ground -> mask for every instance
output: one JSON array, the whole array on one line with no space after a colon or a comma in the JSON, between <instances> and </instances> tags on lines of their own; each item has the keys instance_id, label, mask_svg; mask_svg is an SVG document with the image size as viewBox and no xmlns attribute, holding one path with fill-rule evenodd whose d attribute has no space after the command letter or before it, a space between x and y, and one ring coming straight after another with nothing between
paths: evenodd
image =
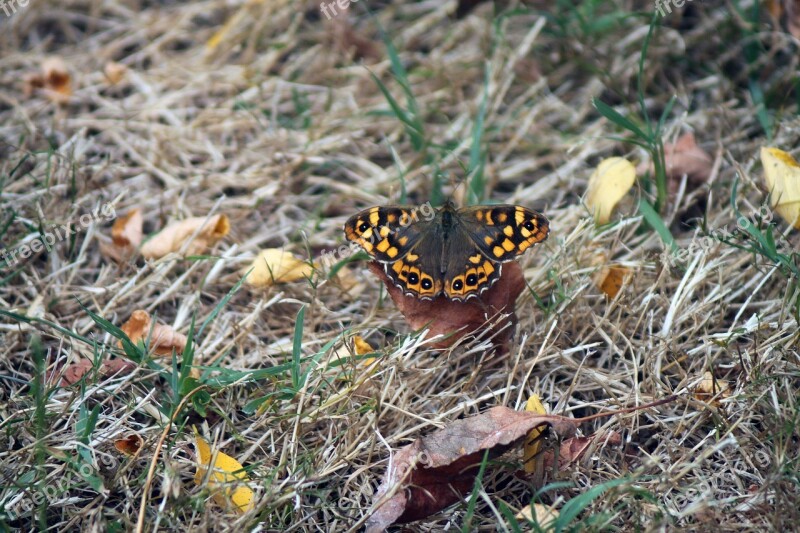
<instances>
[{"instance_id":1,"label":"ground","mask_svg":"<svg viewBox=\"0 0 800 533\"><path fill-rule=\"evenodd\" d=\"M798 524L798 292L797 231L772 209L759 152L766 145L796 154L800 100L793 2L662 2L664 15L653 21L654 4L634 1L482 2L360 0L326 15L316 1L58 2L3 3L0 25L0 243L7 261L0 271L0 525L6 529L134 531L140 518L144 530L343 530L363 527L391 456L414 439L498 405L520 410L537 393L550 412L576 418L677 396L666 404L580 424L581 435L615 431L622 443L596 442L583 456L560 470L521 477L522 451L516 448L492 463L464 501L409 526L412 531L529 529L511 517L533 500L563 510L569 501L580 503L568 530L789 530ZM360 255L345 257L343 269L261 289L238 283L260 249L282 248L322 270L319 259L346 243L342 224L361 208L394 203L439 205L449 197L459 205L503 202L542 211L550 221L550 239L520 257L527 286L517 301L516 337L504 354L479 341L436 351L407 323ZM227 216L231 231L203 252L116 260L108 254L112 223L136 208L141 211L146 236L187 217ZM255 493L252 510L242 514L216 504L206 484L197 485L193 427L245 467ZM191 339L189 353L143 359L119 374L99 372L103 361L136 359L145 348L119 348L118 329L140 308ZM637 166L637 181L603 225L596 224L584 199L589 178L602 159L620 156ZM661 172L657 154L690 132L710 159L697 172ZM611 298L597 280L611 266L624 275L620 291ZM116 451L115 442L136 433L145 442L135 459ZM61 381L62 372L81 360L96 366L74 385ZM357 334L374 348L372 366L346 348ZM59 60L69 79L42 79L42 67ZM621 480L596 497L590 489Z\"/></svg>"}]
</instances>

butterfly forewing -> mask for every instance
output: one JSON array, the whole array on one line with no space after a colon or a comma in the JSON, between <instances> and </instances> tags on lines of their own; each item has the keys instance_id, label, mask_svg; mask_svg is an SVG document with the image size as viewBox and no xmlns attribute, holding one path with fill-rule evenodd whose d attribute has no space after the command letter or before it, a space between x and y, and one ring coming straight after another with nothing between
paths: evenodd
<instances>
[{"instance_id":1,"label":"butterfly forewing","mask_svg":"<svg viewBox=\"0 0 800 533\"><path fill-rule=\"evenodd\" d=\"M402 258L418 243L422 236L424 227L420 225L419 217L414 209L400 206L380 206L366 209L351 217L345 224L344 230L347 239L360 245L372 258L382 262L392 262Z\"/></svg>"},{"instance_id":2,"label":"butterfly forewing","mask_svg":"<svg viewBox=\"0 0 800 533\"><path fill-rule=\"evenodd\" d=\"M493 261L502 262L510 261L527 250L531 246L545 240L549 233L549 220L542 214L520 206L512 205L496 205L494 206L473 206L459 210L460 220L475 245L485 257Z\"/></svg>"}]
</instances>

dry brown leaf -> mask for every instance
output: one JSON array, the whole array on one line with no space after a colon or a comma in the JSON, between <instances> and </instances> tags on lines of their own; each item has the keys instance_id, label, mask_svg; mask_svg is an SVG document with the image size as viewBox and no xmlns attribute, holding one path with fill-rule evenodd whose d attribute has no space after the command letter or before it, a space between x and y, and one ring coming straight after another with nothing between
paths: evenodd
<instances>
[{"instance_id":1,"label":"dry brown leaf","mask_svg":"<svg viewBox=\"0 0 800 533\"><path fill-rule=\"evenodd\" d=\"M766 185L770 198L771 207L779 213L781 217L794 227L800 230L800 164L788 153L776 148L762 147L760 152Z\"/></svg>"},{"instance_id":2,"label":"dry brown leaf","mask_svg":"<svg viewBox=\"0 0 800 533\"><path fill-rule=\"evenodd\" d=\"M378 43L359 32L355 28L344 16L331 21L330 27L332 38L335 48L346 54L352 54L353 59L359 60L362 59L373 61L380 59L383 55L382 50Z\"/></svg>"},{"instance_id":3,"label":"dry brown leaf","mask_svg":"<svg viewBox=\"0 0 800 533\"><path fill-rule=\"evenodd\" d=\"M60 381L60 386L67 386L76 383L93 368L93 362L88 359L83 359L71 364L64 368L62 377ZM102 362L99 372L101 376L105 377L115 375L123 375L131 372L138 366L130 361L122 359L111 359ZM48 380L52 379L53 375L51 375Z\"/></svg>"},{"instance_id":4,"label":"dry brown leaf","mask_svg":"<svg viewBox=\"0 0 800 533\"><path fill-rule=\"evenodd\" d=\"M520 412L504 407L494 407L481 414L455 421L445 427L415 441L394 454L383 480L374 498L377 508L366 524L368 533L383 531L391 524L409 522L423 518L441 510L458 501L472 488L484 454L488 450L490 459L500 455L523 440L531 429L547 424L561 437L571 437L577 429L575 420L555 415L539 415L528 412Z\"/></svg>"},{"instance_id":5,"label":"dry brown leaf","mask_svg":"<svg viewBox=\"0 0 800 533\"><path fill-rule=\"evenodd\" d=\"M632 273L629 268L621 265L609 265L601 268L595 275L593 279L595 283L602 292L611 299L615 298L625 283L630 278Z\"/></svg>"},{"instance_id":6,"label":"dry brown leaf","mask_svg":"<svg viewBox=\"0 0 800 533\"><path fill-rule=\"evenodd\" d=\"M250 286L258 288L268 287L278 283L287 283L299 280L310 279L314 273L314 269L312 265L297 258L290 253L282 249L263 249L245 271L250 271L245 282Z\"/></svg>"},{"instance_id":7,"label":"dry brown leaf","mask_svg":"<svg viewBox=\"0 0 800 533\"><path fill-rule=\"evenodd\" d=\"M103 72L110 85L115 85L121 81L126 75L128 70L126 66L116 62L108 61L104 66Z\"/></svg>"},{"instance_id":8,"label":"dry brown leaf","mask_svg":"<svg viewBox=\"0 0 800 533\"><path fill-rule=\"evenodd\" d=\"M124 215L118 218L114 223L112 227L112 239L115 245L119 247L138 247L141 243L143 236L143 220L140 209L136 208Z\"/></svg>"},{"instance_id":9,"label":"dry brown leaf","mask_svg":"<svg viewBox=\"0 0 800 533\"><path fill-rule=\"evenodd\" d=\"M157 356L171 356L174 350L180 357L186 346L187 340L186 336L175 331L172 327L157 323L153 325L150 316L145 310L135 310L129 319L121 328L134 344L150 340L150 352ZM118 342L119 347L123 345Z\"/></svg>"},{"instance_id":10,"label":"dry brown leaf","mask_svg":"<svg viewBox=\"0 0 800 533\"><path fill-rule=\"evenodd\" d=\"M694 398L715 407L720 407L722 400L730 396L731 392L728 383L722 380L715 379L711 372L706 371L701 380L694 389Z\"/></svg>"},{"instance_id":11,"label":"dry brown leaf","mask_svg":"<svg viewBox=\"0 0 800 533\"><path fill-rule=\"evenodd\" d=\"M554 530L553 524L559 515L559 511L546 505L539 503L525 506L515 517L519 520L526 520L534 523L540 527L539 531L546 533Z\"/></svg>"},{"instance_id":12,"label":"dry brown leaf","mask_svg":"<svg viewBox=\"0 0 800 533\"><path fill-rule=\"evenodd\" d=\"M120 262L130 259L134 254L141 243L143 236L143 219L141 214L141 210L137 208L132 210L125 215L116 219L112 227L111 232L112 241L110 244L102 243L101 250L104 255L116 261Z\"/></svg>"},{"instance_id":13,"label":"dry brown leaf","mask_svg":"<svg viewBox=\"0 0 800 533\"><path fill-rule=\"evenodd\" d=\"M601 441L606 444L616 446L620 445L622 441L621 435L614 431L608 432L599 432L589 436L573 437L566 439L561 442L557 456L557 470L563 469L583 456L593 442L597 441ZM543 454L542 468L546 470L552 469L556 459L556 455L553 450L547 450Z\"/></svg>"},{"instance_id":14,"label":"dry brown leaf","mask_svg":"<svg viewBox=\"0 0 800 533\"><path fill-rule=\"evenodd\" d=\"M182 252L186 255L201 254L229 233L230 225L228 217L222 213L209 217L192 217L181 221L173 222L142 245L141 250L142 255L148 259L157 259L165 256L170 253L181 251L188 240L195 236Z\"/></svg>"},{"instance_id":15,"label":"dry brown leaf","mask_svg":"<svg viewBox=\"0 0 800 533\"><path fill-rule=\"evenodd\" d=\"M41 72L36 74L30 74L24 78L24 93L26 97L30 97L38 90L42 90L46 97L55 103L61 104L67 103L72 95L72 86L71 77L63 60L58 57L49 57L42 62L41 68Z\"/></svg>"},{"instance_id":16,"label":"dry brown leaf","mask_svg":"<svg viewBox=\"0 0 800 533\"><path fill-rule=\"evenodd\" d=\"M612 157L602 160L589 178L586 196L586 203L595 218L596 224L600 225L605 224L609 221L614 208L617 204L627 193L634 184L636 177L636 171L633 165L622 157Z\"/></svg>"},{"instance_id":17,"label":"dry brown leaf","mask_svg":"<svg viewBox=\"0 0 800 533\"><path fill-rule=\"evenodd\" d=\"M446 348L464 336L477 332L487 326L487 318L499 317L490 327L493 342L501 351L505 351L516 324L515 305L516 299L526 286L521 267L516 261L504 263L501 278L479 298L474 298L461 302L450 300L443 295L430 300L423 300L407 295L388 278L381 264L373 261L368 266L371 272L383 282L390 296L404 316L407 323L414 329L428 328L426 338L443 335L443 339L431 344L437 348Z\"/></svg>"},{"instance_id":18,"label":"dry brown leaf","mask_svg":"<svg viewBox=\"0 0 800 533\"><path fill-rule=\"evenodd\" d=\"M666 174L669 180L671 195L676 193L682 177L686 175L693 188L709 180L713 164L713 158L704 150L697 145L694 134L689 132L679 137L675 143L668 143L664 144L665 166Z\"/></svg>"},{"instance_id":19,"label":"dry brown leaf","mask_svg":"<svg viewBox=\"0 0 800 533\"><path fill-rule=\"evenodd\" d=\"M128 456L135 456L144 445L144 441L142 437L136 433L132 433L126 437L114 441L115 448L120 452Z\"/></svg>"}]
</instances>

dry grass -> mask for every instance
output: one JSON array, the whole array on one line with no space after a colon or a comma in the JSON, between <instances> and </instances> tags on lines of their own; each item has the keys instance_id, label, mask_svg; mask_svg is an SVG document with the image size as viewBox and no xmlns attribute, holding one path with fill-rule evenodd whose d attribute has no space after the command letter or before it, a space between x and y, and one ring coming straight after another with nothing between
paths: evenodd
<instances>
[{"instance_id":1,"label":"dry grass","mask_svg":"<svg viewBox=\"0 0 800 533\"><path fill-rule=\"evenodd\" d=\"M461 346L443 353L425 348L360 262L347 267L359 281L349 292L333 282L295 282L264 291L237 291L197 338L194 362L236 382L207 388L212 398L204 420L189 404L168 432L145 508L146 529L271 530L347 530L364 522L391 451L450 421L500 404L520 409L534 391L557 413L580 416L679 394L679 402L583 426L584 435L605 428L623 433L624 447L596 447L578 464L545 478L573 483L547 492L542 499L557 506L606 481L626 476L631 482L588 504L573 525L591 529L785 530L798 522L798 280L749 249L753 241L741 235L734 240L745 249L717 242L673 268L664 262L662 241L636 210L643 186L618 210L618 223L597 230L580 200L591 170L603 156L619 155L646 161L646 152L613 137L621 132L590 105L594 96L626 113L637 112L637 68L649 21L649 2L576 2L573 9L541 2L496 21L488 4L459 19L453 18L454 1L406 3L364 0L328 23L313 2L74 2L34 2L0 22L0 242L7 250L112 201L117 214L141 207L149 234L175 219L226 213L233 232L205 256L116 264L99 253L111 223L95 224L12 268L0 269L0 309L13 312L0 318L0 502L5 502L4 528L67 530L132 530L136 523L154 447L176 402L169 362L162 371L144 365L128 376L87 378L84 387L38 387L39 376L80 358L109 358L117 343L80 305L119 326L140 307L184 333L210 316L261 247L284 247L310 260L343 243L342 223L359 208L400 200L421 204L440 193L432 177L440 169L443 193L464 200L463 167L469 160L475 123L488 88L484 132L486 198L538 208L553 221L550 241L521 260L531 289L517 303L520 318L515 347L503 358L483 358L487 345ZM656 120L673 93L678 100L665 125L665 142L691 129L716 162L710 180L671 200L661 215L680 246L685 248L707 228L736 227L729 196L736 177L739 209L748 214L766 201L757 149L766 143L791 151L797 144L796 40L763 17L751 30L752 1L729 1L722 7L699 1L668 16L653 37L644 71L646 106ZM190 424L205 424L220 448L248 467L257 495L256 509L240 517L224 513L195 484ZM529 503L537 487L512 475L522 456L512 453L485 478L474 516L462 504L412 526L412 530L511 528L499 505L516 510ZM416 149L370 74L406 104L378 32L379 20L404 62L430 147ZM74 94L67 105L55 105L41 95L25 96L23 80L49 55L62 56L72 75ZM291 361L296 315L306 306L301 348L309 378L293 391L290 371L234 380L230 371L268 369ZM592 282L599 250L636 273L617 298L610 302ZM326 343L357 333L377 347L382 359L374 372L332 350L321 352ZM731 385L731 394L716 407L695 399L691 392L707 370ZM148 443L136 461L117 454L112 442L134 431ZM70 482L30 512L11 517L7 513L63 479ZM101 72L112 59L129 67L126 79L112 87ZM799 238L776 218L780 250L789 257ZM256 413L244 408L265 395L271 397ZM580 17L595 3L602 16ZM224 26L215 48L206 44ZM759 89L766 106L759 115Z\"/></svg>"}]
</instances>

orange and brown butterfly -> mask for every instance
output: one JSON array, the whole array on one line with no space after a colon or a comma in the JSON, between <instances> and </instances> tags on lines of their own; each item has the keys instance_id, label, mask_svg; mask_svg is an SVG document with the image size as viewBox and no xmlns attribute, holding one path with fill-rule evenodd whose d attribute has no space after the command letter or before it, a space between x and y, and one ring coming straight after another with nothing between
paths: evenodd
<instances>
[{"instance_id":1,"label":"orange and brown butterfly","mask_svg":"<svg viewBox=\"0 0 800 533\"><path fill-rule=\"evenodd\" d=\"M448 201L436 211L428 204L418 207L394 206L377 206L366 209L349 218L344 227L346 238L362 247L371 258L383 264L386 274L405 294L426 300L442 295L452 300L461 301L476 297L492 286L500 277L503 263L513 260L530 247L545 240L549 233L549 221L543 214L517 205L477 205L458 209Z\"/></svg>"}]
</instances>

